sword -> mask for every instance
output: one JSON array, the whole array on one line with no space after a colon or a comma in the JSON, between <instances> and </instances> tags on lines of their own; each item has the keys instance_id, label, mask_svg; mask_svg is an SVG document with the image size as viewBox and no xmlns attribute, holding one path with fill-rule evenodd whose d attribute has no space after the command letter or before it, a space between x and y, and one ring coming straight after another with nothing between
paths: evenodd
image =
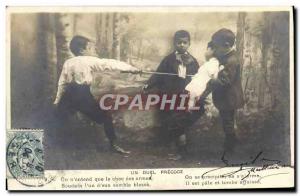
<instances>
[{"instance_id":1,"label":"sword","mask_svg":"<svg viewBox=\"0 0 300 196\"><path fill-rule=\"evenodd\" d=\"M172 73L159 72L153 71L145 71L141 70L136 72L130 71L121 71L121 73L125 73L140 74L152 74L163 75L178 76L178 74ZM186 74L186 76L192 77L195 75Z\"/></svg>"}]
</instances>

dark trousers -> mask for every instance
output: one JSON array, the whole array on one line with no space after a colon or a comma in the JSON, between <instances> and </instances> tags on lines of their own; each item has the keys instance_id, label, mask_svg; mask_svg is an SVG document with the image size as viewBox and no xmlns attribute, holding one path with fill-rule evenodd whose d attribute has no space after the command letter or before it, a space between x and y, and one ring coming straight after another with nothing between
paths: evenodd
<instances>
[{"instance_id":1,"label":"dark trousers","mask_svg":"<svg viewBox=\"0 0 300 196\"><path fill-rule=\"evenodd\" d=\"M173 111L159 110L158 114L158 118L162 127L162 131L166 131L170 133L171 141L176 141L177 144L178 142L178 138L183 135L185 135L187 130L203 115L205 111L204 107L204 103L197 103L198 105L196 106L200 106L200 109L191 113L190 113L186 111Z\"/></svg>"},{"instance_id":2,"label":"dark trousers","mask_svg":"<svg viewBox=\"0 0 300 196\"><path fill-rule=\"evenodd\" d=\"M234 128L235 110L219 110L220 115L222 122L223 129L225 134L225 145L224 143L225 151L227 147L227 149L232 150L230 149L234 146L236 139Z\"/></svg>"},{"instance_id":3,"label":"dark trousers","mask_svg":"<svg viewBox=\"0 0 300 196\"><path fill-rule=\"evenodd\" d=\"M66 121L69 115L77 111L81 112L91 119L99 124L103 124L105 133L110 142L113 142L116 138L115 132L112 121L112 116L106 111L101 110L98 103L94 98L90 91L90 87L87 85L69 84L59 103L58 108L58 117L62 121Z\"/></svg>"}]
</instances>

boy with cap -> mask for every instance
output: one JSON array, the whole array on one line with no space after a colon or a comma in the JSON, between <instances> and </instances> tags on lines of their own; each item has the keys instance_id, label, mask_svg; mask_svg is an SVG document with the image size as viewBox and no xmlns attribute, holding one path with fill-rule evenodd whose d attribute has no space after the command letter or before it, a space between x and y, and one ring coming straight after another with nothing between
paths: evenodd
<instances>
[{"instance_id":1,"label":"boy with cap","mask_svg":"<svg viewBox=\"0 0 300 196\"><path fill-rule=\"evenodd\" d=\"M234 33L230 29L223 28L215 32L212 36L212 42L214 46L215 50L215 55L219 61L219 63L225 67L218 73L218 77L215 79L211 79L208 85L213 89L212 94L213 102L216 107L219 111L220 116L222 120L222 124L225 136L224 148L225 152L232 152L237 142L236 135L234 131L234 123L235 113L237 109L243 107L244 103L242 87L241 81L240 64L236 52L233 47L235 41L235 37Z\"/></svg>"},{"instance_id":2,"label":"boy with cap","mask_svg":"<svg viewBox=\"0 0 300 196\"><path fill-rule=\"evenodd\" d=\"M190 45L190 33L184 30L180 30L175 33L174 38L174 46L175 50L170 54L163 59L157 69L157 72L169 73L178 75L157 75L155 74L151 76L147 83L143 88L143 90L147 91L155 87L159 89L159 93L171 95L184 93L186 85L191 81L191 77L186 76L189 75L193 75L197 73L199 65L196 59L187 51ZM185 123L185 119L189 116L184 112L172 111L168 110L159 111L159 119L161 122L163 132L164 131L170 131L171 133L172 140L175 140L176 145L177 149L177 153L172 159L176 160L181 158L182 156L186 154L186 141L185 128L186 130L188 125Z\"/></svg>"}]
</instances>

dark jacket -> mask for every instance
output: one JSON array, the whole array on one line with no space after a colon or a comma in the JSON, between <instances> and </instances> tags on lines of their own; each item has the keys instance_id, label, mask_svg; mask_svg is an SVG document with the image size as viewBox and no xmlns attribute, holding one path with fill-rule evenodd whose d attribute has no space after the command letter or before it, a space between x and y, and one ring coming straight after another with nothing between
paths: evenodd
<instances>
[{"instance_id":1,"label":"dark jacket","mask_svg":"<svg viewBox=\"0 0 300 196\"><path fill-rule=\"evenodd\" d=\"M191 81L191 77L187 76L185 79L177 76L167 75L163 75L153 74L147 82L149 90L150 89L154 87L157 87L161 93L180 93L184 91L187 84ZM169 73L178 74L178 67L181 63L176 56L176 55L175 51L164 58L161 62L157 69L157 72ZM186 74L188 74L193 75L197 73L199 66L199 65L197 61L193 56L188 53L187 54L188 58L189 59L185 61L186 70Z\"/></svg>"},{"instance_id":2,"label":"dark jacket","mask_svg":"<svg viewBox=\"0 0 300 196\"><path fill-rule=\"evenodd\" d=\"M241 81L240 64L236 52L234 50L227 54L221 57L217 57L221 65L223 65L224 69L220 71L218 75L218 79L214 82L212 95L213 97L213 102L216 107L220 110L234 110L242 107L244 104L243 94Z\"/></svg>"}]
</instances>

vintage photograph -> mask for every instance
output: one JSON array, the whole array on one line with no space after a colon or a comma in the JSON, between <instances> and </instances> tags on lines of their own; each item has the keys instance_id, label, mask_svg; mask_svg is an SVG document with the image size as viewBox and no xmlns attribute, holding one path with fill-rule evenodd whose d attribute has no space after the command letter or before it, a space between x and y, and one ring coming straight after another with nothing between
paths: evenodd
<instances>
[{"instance_id":1,"label":"vintage photograph","mask_svg":"<svg viewBox=\"0 0 300 196\"><path fill-rule=\"evenodd\" d=\"M294 86L293 7L263 8L178 8L100 8L28 8L8 7L7 11L8 41L7 41L9 61L7 67L9 75L7 101L7 128L16 132L7 131L7 155L8 173L24 186L29 185L18 180L18 176L40 176L42 171L71 170L103 171L120 170L160 169L160 175L168 168L178 174L186 169L236 167L240 169L222 176L226 177L240 173L246 166L253 169L243 176L242 180L250 174L260 175L257 168L262 170L291 169L292 173L279 173L277 179L289 175L291 180L288 187L293 187L294 145ZM168 189L180 189L189 182L182 185ZM200 189L200 186L182 188ZM75 186L65 185L67 189ZM162 189L157 185L154 190ZM90 187L78 187L85 190ZM38 134L30 132L39 130Z\"/></svg>"}]
</instances>

